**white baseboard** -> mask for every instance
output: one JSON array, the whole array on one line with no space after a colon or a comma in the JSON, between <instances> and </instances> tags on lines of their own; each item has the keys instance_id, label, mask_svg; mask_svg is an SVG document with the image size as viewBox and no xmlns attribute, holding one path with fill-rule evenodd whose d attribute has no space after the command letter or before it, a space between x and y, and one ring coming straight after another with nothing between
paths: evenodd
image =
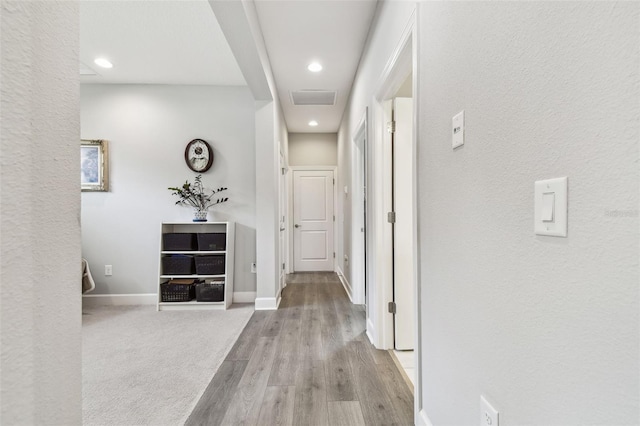
<instances>
[{"instance_id":1,"label":"white baseboard","mask_svg":"<svg viewBox=\"0 0 640 426\"><path fill-rule=\"evenodd\" d=\"M370 343L375 345L375 340L376 334L374 325L370 318L367 319L366 330L366 334L369 339Z\"/></svg>"},{"instance_id":2,"label":"white baseboard","mask_svg":"<svg viewBox=\"0 0 640 426\"><path fill-rule=\"evenodd\" d=\"M277 310L279 303L281 298L271 297L265 298L255 298L255 310Z\"/></svg>"},{"instance_id":3,"label":"white baseboard","mask_svg":"<svg viewBox=\"0 0 640 426\"><path fill-rule=\"evenodd\" d=\"M350 283L349 283L340 267L336 265L336 272L351 302L353 303L352 290Z\"/></svg>"},{"instance_id":4,"label":"white baseboard","mask_svg":"<svg viewBox=\"0 0 640 426\"><path fill-rule=\"evenodd\" d=\"M422 409L418 414L418 415L416 419L416 426L433 426L424 409Z\"/></svg>"},{"instance_id":5,"label":"white baseboard","mask_svg":"<svg viewBox=\"0 0 640 426\"><path fill-rule=\"evenodd\" d=\"M153 293L151 294L90 294L82 296L83 306L89 307L98 306L113 306L136 305L155 305L158 300L157 294Z\"/></svg>"},{"instance_id":6,"label":"white baseboard","mask_svg":"<svg viewBox=\"0 0 640 426\"><path fill-rule=\"evenodd\" d=\"M88 307L97 306L114 306L137 305L154 305L158 302L157 294L91 294L87 295L83 295L83 305ZM254 303L256 299L256 292L233 292L233 303Z\"/></svg>"},{"instance_id":7,"label":"white baseboard","mask_svg":"<svg viewBox=\"0 0 640 426\"><path fill-rule=\"evenodd\" d=\"M256 297L256 292L234 292L233 295L233 303L255 303Z\"/></svg>"}]
</instances>

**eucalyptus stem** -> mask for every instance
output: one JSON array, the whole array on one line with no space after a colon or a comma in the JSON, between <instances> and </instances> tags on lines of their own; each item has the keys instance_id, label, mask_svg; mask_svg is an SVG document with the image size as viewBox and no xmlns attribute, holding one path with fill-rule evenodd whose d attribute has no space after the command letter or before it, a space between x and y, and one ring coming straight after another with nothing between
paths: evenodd
<instances>
[{"instance_id":1,"label":"eucalyptus stem","mask_svg":"<svg viewBox=\"0 0 640 426\"><path fill-rule=\"evenodd\" d=\"M174 204L179 205L187 205L199 210L207 210L211 207L218 204L229 201L227 197L221 197L214 200L214 195L227 190L225 186L214 190L206 190L203 185L201 179L201 175L197 175L193 184L193 186L188 180L180 187L169 187L168 189L172 191L172 195L176 195L180 199Z\"/></svg>"}]
</instances>

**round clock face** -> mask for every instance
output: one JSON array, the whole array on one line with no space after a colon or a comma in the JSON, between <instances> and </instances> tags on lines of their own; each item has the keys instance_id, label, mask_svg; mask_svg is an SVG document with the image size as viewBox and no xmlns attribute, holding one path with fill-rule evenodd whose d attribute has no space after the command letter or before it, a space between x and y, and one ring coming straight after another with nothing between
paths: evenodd
<instances>
[{"instance_id":1,"label":"round clock face","mask_svg":"<svg viewBox=\"0 0 640 426\"><path fill-rule=\"evenodd\" d=\"M185 161L190 169L196 172L205 172L210 168L213 162L213 153L210 146L206 141L199 139L195 139L188 143L185 152Z\"/></svg>"}]
</instances>

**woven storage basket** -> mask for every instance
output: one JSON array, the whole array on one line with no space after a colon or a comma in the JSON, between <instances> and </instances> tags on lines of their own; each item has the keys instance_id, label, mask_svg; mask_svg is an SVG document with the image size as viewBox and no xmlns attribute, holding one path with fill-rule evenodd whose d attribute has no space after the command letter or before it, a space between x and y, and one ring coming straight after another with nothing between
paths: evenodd
<instances>
[{"instance_id":1,"label":"woven storage basket","mask_svg":"<svg viewBox=\"0 0 640 426\"><path fill-rule=\"evenodd\" d=\"M194 262L194 257L190 255L173 255L169 256L162 256L162 265L163 275L192 275L195 269Z\"/></svg>"},{"instance_id":2,"label":"woven storage basket","mask_svg":"<svg viewBox=\"0 0 640 426\"><path fill-rule=\"evenodd\" d=\"M192 251L197 249L197 245L196 234L192 233L164 233L163 236L163 251Z\"/></svg>"},{"instance_id":3,"label":"woven storage basket","mask_svg":"<svg viewBox=\"0 0 640 426\"><path fill-rule=\"evenodd\" d=\"M185 302L193 300L195 297L195 287L194 280L181 280L184 281L190 281L190 283L182 283L174 281L165 282L160 284L161 294L161 302Z\"/></svg>"},{"instance_id":4,"label":"woven storage basket","mask_svg":"<svg viewBox=\"0 0 640 426\"><path fill-rule=\"evenodd\" d=\"M197 235L198 249L202 251L222 251L226 250L226 233L198 233Z\"/></svg>"},{"instance_id":5,"label":"woven storage basket","mask_svg":"<svg viewBox=\"0 0 640 426\"><path fill-rule=\"evenodd\" d=\"M196 285L196 300L199 302L220 302L224 301L224 283L202 283Z\"/></svg>"},{"instance_id":6,"label":"woven storage basket","mask_svg":"<svg viewBox=\"0 0 640 426\"><path fill-rule=\"evenodd\" d=\"M195 256L195 263L196 273L199 275L221 275L225 273L225 254L215 255Z\"/></svg>"}]
</instances>

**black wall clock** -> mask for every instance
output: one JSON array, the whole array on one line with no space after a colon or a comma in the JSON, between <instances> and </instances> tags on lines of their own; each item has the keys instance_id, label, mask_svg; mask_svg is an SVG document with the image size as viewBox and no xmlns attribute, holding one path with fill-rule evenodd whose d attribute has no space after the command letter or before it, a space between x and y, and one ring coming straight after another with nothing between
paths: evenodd
<instances>
[{"instance_id":1,"label":"black wall clock","mask_svg":"<svg viewBox=\"0 0 640 426\"><path fill-rule=\"evenodd\" d=\"M205 141L201 139L194 139L187 144L185 151L185 161L189 168L195 172L206 172L212 166L214 158L213 152L209 144Z\"/></svg>"}]
</instances>

